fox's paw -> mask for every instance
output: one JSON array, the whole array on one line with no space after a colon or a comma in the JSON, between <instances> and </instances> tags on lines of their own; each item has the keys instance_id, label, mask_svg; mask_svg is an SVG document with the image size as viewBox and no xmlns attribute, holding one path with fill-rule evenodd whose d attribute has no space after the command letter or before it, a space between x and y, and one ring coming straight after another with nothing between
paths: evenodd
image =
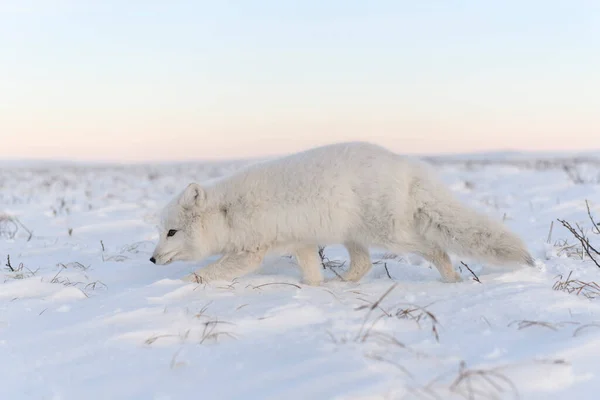
<instances>
[{"instance_id":1,"label":"fox's paw","mask_svg":"<svg viewBox=\"0 0 600 400\"><path fill-rule=\"evenodd\" d=\"M338 279L345 282L352 282L356 283L360 281L363 277L364 276L359 274L353 273L348 273L348 272L341 276L336 276L336 279Z\"/></svg>"},{"instance_id":2,"label":"fox's paw","mask_svg":"<svg viewBox=\"0 0 600 400\"><path fill-rule=\"evenodd\" d=\"M182 278L183 281L195 283L200 284L204 283L208 283L208 279L200 273L195 272L193 273L188 275Z\"/></svg>"},{"instance_id":3,"label":"fox's paw","mask_svg":"<svg viewBox=\"0 0 600 400\"><path fill-rule=\"evenodd\" d=\"M320 286L323 282L323 280L322 279L314 278L310 279L306 278L302 278L300 282L302 284L310 286Z\"/></svg>"},{"instance_id":4,"label":"fox's paw","mask_svg":"<svg viewBox=\"0 0 600 400\"><path fill-rule=\"evenodd\" d=\"M456 283L464 281L460 274L454 271L455 272L447 276L442 276L442 281L446 283Z\"/></svg>"}]
</instances>

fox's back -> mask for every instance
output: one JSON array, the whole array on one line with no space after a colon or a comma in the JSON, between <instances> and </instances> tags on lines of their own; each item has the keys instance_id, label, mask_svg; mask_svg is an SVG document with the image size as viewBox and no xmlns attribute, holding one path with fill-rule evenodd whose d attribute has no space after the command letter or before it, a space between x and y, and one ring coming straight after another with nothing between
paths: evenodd
<instances>
[{"instance_id":1,"label":"fox's back","mask_svg":"<svg viewBox=\"0 0 600 400\"><path fill-rule=\"evenodd\" d=\"M395 224L391 218L401 219L408 200L409 185L413 175L410 161L383 148L369 143L358 142L337 144L320 147L250 166L225 180L219 185L224 201L241 205L239 216L262 232L266 232L265 228L270 227L269 231L276 232L278 237L293 238L296 233L309 231L316 236L332 241L340 236L348 236L348 232L361 228L368 221L384 230Z\"/></svg>"},{"instance_id":2,"label":"fox's back","mask_svg":"<svg viewBox=\"0 0 600 400\"><path fill-rule=\"evenodd\" d=\"M251 190L259 190L271 197L298 192L302 192L307 196L320 193L328 193L341 189L346 190L357 189L366 185L372 189L382 184L397 182L412 170L410 161L382 147L370 143L360 142L350 142L323 146L252 165L232 176L230 183Z\"/></svg>"}]
</instances>

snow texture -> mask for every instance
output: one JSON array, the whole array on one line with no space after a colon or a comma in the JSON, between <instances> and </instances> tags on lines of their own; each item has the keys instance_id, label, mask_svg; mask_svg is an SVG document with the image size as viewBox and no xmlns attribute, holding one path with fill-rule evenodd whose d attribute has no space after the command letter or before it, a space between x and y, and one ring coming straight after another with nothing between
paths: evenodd
<instances>
[{"instance_id":1,"label":"snow texture","mask_svg":"<svg viewBox=\"0 0 600 400\"><path fill-rule=\"evenodd\" d=\"M500 220L525 240L537 263L534 268L493 268L471 260L452 258L465 281L453 284L442 283L436 269L418 257L408 254L393 255L372 249L373 270L358 284L332 280L347 267L347 255L340 245L324 249L327 282L318 287L303 286L293 258L271 255L259 271L235 281L198 285L179 280L198 267L199 262L157 266L148 261L157 239L157 215L163 205L191 181L206 181L238 168L244 163L189 163L154 165L112 165L5 163L0 171L0 399L302 399L596 399L600 388L600 302L592 284L581 291L556 290L555 282L568 278L600 283L600 270L556 218L579 224L594 247L600 250L600 235L590 220L585 203L600 222L600 164L592 158L544 162L511 153L510 161L499 154L485 162L470 162L466 156L434 162L444 181L467 204ZM478 283L461 261L482 281Z\"/></svg>"}]
</instances>

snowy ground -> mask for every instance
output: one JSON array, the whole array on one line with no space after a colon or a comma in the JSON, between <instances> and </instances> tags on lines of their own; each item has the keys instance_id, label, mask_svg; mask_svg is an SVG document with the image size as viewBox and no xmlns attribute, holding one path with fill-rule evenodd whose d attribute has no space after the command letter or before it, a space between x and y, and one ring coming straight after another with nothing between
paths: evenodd
<instances>
[{"instance_id":1,"label":"snowy ground","mask_svg":"<svg viewBox=\"0 0 600 400\"><path fill-rule=\"evenodd\" d=\"M468 163L458 158L437 165L443 178L465 202L503 221L526 240L538 266L527 269L494 269L469 260L454 259L466 281L458 284L442 284L437 271L417 257L372 252L374 269L361 283L326 282L321 288L299 285L300 274L291 258L271 256L260 271L230 284L199 286L178 280L198 266L182 263L159 267L148 262L156 239L155 212L190 181L213 178L240 165L82 166L4 164L0 169L0 399L388 399L514 399L597 399L600 388L600 299L593 299L596 288L587 285L579 294L552 289L559 277L600 282L600 269L586 256L582 258L582 246L556 219L580 224L593 247L600 248L600 234L595 234L586 209L585 199L600 222L600 165L588 160L542 163L519 156L514 162L498 159L490 163ZM345 267L346 252L339 246L326 247L327 278ZM460 261L465 261L482 282L478 284Z\"/></svg>"}]
</instances>

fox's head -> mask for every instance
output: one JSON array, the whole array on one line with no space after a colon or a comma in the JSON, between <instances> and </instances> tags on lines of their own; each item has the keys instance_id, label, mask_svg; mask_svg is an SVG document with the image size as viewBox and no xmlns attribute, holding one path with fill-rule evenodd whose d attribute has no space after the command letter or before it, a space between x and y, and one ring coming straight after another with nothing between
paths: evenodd
<instances>
[{"instance_id":1,"label":"fox's head","mask_svg":"<svg viewBox=\"0 0 600 400\"><path fill-rule=\"evenodd\" d=\"M190 183L187 188L168 204L162 212L159 230L159 239L150 261L160 265L168 264L174 261L189 261L201 259L209 255L211 239L206 230L210 219L211 211L207 203L206 191L196 183Z\"/></svg>"}]
</instances>

